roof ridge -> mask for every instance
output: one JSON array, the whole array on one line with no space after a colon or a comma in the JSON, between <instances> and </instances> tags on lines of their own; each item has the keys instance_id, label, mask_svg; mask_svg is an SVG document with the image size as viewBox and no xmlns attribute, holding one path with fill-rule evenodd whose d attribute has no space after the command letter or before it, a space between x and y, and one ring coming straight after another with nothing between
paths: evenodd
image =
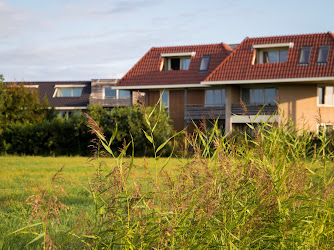
<instances>
[{"instance_id":1,"label":"roof ridge","mask_svg":"<svg viewBox=\"0 0 334 250\"><path fill-rule=\"evenodd\" d=\"M211 73L207 78L202 81L205 82L217 71L218 71L218 70L225 62L229 60L230 56L231 58L241 46L244 43L251 38L246 37L232 52L232 53L225 58L226 59L222 61Z\"/></svg>"},{"instance_id":2,"label":"roof ridge","mask_svg":"<svg viewBox=\"0 0 334 250\"><path fill-rule=\"evenodd\" d=\"M225 51L226 50L232 52L233 51L229 45L223 42L221 44Z\"/></svg>"},{"instance_id":3,"label":"roof ridge","mask_svg":"<svg viewBox=\"0 0 334 250\"><path fill-rule=\"evenodd\" d=\"M272 38L286 37L297 36L304 36L313 35L311 36L316 35L324 35L329 33L327 32L328 33L323 32L320 32L316 33L312 33L296 34L292 34L280 35L266 36L250 37L248 38L251 39L255 39Z\"/></svg>"},{"instance_id":4,"label":"roof ridge","mask_svg":"<svg viewBox=\"0 0 334 250\"><path fill-rule=\"evenodd\" d=\"M72 83L91 82L91 80L81 80L75 81L77 80L72 80L68 81L64 80L65 81L5 81L5 83Z\"/></svg>"},{"instance_id":5,"label":"roof ridge","mask_svg":"<svg viewBox=\"0 0 334 250\"><path fill-rule=\"evenodd\" d=\"M334 40L334 34L330 31L326 34L329 34L332 39Z\"/></svg>"},{"instance_id":6,"label":"roof ridge","mask_svg":"<svg viewBox=\"0 0 334 250\"><path fill-rule=\"evenodd\" d=\"M202 46L206 46L219 45L222 43L209 43L205 44L197 44L181 45L176 45L166 46L152 47L153 50L153 48L155 49L170 48L174 48L189 47Z\"/></svg>"}]
</instances>

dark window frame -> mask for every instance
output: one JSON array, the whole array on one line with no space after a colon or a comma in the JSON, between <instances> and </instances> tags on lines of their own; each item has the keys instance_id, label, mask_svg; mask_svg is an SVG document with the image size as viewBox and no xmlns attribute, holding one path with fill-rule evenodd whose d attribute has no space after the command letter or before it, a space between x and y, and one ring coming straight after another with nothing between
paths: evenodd
<instances>
[{"instance_id":1,"label":"dark window frame","mask_svg":"<svg viewBox=\"0 0 334 250\"><path fill-rule=\"evenodd\" d=\"M211 59L211 55L203 55L201 59L199 71L200 73L204 73L208 72L209 67ZM204 58L208 58L209 61L208 62L206 69L201 69L202 63Z\"/></svg>"},{"instance_id":2,"label":"dark window frame","mask_svg":"<svg viewBox=\"0 0 334 250\"><path fill-rule=\"evenodd\" d=\"M268 50L262 50L262 62L260 63L265 64L280 63L286 63L288 58L289 50L290 49L284 49L278 48L280 49ZM269 57L269 53L271 52L275 52L277 56L277 62L270 62ZM287 51L287 54L284 62L281 59L281 52L283 51Z\"/></svg>"},{"instance_id":3,"label":"dark window frame","mask_svg":"<svg viewBox=\"0 0 334 250\"><path fill-rule=\"evenodd\" d=\"M170 70L174 71L178 71L189 70L191 62L191 57L180 57L175 56L171 57L165 57L163 63L162 71L170 71ZM187 62L188 60L188 64Z\"/></svg>"},{"instance_id":4,"label":"dark window frame","mask_svg":"<svg viewBox=\"0 0 334 250\"><path fill-rule=\"evenodd\" d=\"M329 55L330 51L330 47L332 46L329 45L320 45L318 51L317 63L321 65L326 65L328 62ZM321 49L328 49L327 56L325 60L326 61L319 61L320 57L320 53Z\"/></svg>"},{"instance_id":5,"label":"dark window frame","mask_svg":"<svg viewBox=\"0 0 334 250\"><path fill-rule=\"evenodd\" d=\"M309 65L310 60L312 51L312 46L302 46L300 54L299 63L301 65ZM303 56L303 53L306 53L303 51L308 49L310 49L309 55L307 60L303 61L301 61Z\"/></svg>"}]
</instances>

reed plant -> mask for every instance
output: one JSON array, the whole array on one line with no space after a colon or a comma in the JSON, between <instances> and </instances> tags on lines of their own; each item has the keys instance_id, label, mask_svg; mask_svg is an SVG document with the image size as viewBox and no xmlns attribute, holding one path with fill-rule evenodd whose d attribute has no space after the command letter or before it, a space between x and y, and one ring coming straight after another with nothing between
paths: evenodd
<instances>
[{"instance_id":1,"label":"reed plant","mask_svg":"<svg viewBox=\"0 0 334 250\"><path fill-rule=\"evenodd\" d=\"M124 158L126 150L130 147L134 147L132 142L124 146L116 164L111 167L111 171L103 175L97 174L99 185L92 185L90 189L95 201L96 212L95 221L85 221L91 226L88 234L71 233L72 239L80 241L81 246L96 249L104 248L109 249L118 248L139 249L153 248L157 249L166 248L202 248L243 249L247 248L288 249L330 249L334 244L334 222L333 218L334 208L334 174L332 165L333 154L325 148L333 142L324 133L318 136L319 144L314 144L314 135L295 128L291 121L281 125L266 123L261 124L256 128L249 124L254 133L253 138L244 132L229 138L221 134L216 121L210 130L197 127L195 136L188 138L188 143L192 148L194 153L189 164L179 168L178 174L171 176L162 169L156 171L155 176L147 175L139 180L131 174L133 156L128 159ZM159 151L171 138L159 146L155 145L153 135L145 132L147 139L151 142L157 162L159 158ZM113 155L96 123L92 129L101 141L106 151ZM87 226L81 222L82 228L86 233ZM149 123L149 115L145 118Z\"/></svg>"},{"instance_id":2,"label":"reed plant","mask_svg":"<svg viewBox=\"0 0 334 250\"><path fill-rule=\"evenodd\" d=\"M146 173L139 178L133 174L134 145L133 141L124 144L117 155L110 147L115 135L110 140L105 137L95 120L88 117L91 131L97 136L105 152L115 159L108 172L102 170L100 165L96 165L96 172L87 188L93 198L95 210L93 217L84 212L80 213L72 230L67 232L68 238L60 244L60 248L95 249L197 249L210 248L227 249L332 249L334 242L334 186L333 153L326 148L334 142L324 133L319 133L316 144L314 135L301 130L297 130L291 122L280 124L263 123L256 127L249 123L254 137L243 131L226 137L219 129L216 121L209 131L205 126L197 127L194 135L185 137L193 153L188 164L179 167L176 174L171 175L162 168L157 169L161 149L174 139L170 138L160 145L155 145L153 133L157 123L151 123L149 112L145 118L149 124L150 132L144 132L155 153L155 162L156 170L154 174ZM125 154L130 151L130 155Z\"/></svg>"}]
</instances>

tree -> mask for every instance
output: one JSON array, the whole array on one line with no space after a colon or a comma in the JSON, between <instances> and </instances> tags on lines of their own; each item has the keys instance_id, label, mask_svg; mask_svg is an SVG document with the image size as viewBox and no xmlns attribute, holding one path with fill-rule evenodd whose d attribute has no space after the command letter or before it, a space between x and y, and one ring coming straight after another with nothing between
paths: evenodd
<instances>
[{"instance_id":1,"label":"tree","mask_svg":"<svg viewBox=\"0 0 334 250\"><path fill-rule=\"evenodd\" d=\"M26 88L21 84L15 84L7 85L2 81L4 80L2 75L0 75L0 127L4 126L11 123L23 124L28 123L33 123L41 121L50 116L50 111L48 108L48 104L47 100L43 100L42 104L40 104L38 91L35 88L34 90Z\"/></svg>"}]
</instances>

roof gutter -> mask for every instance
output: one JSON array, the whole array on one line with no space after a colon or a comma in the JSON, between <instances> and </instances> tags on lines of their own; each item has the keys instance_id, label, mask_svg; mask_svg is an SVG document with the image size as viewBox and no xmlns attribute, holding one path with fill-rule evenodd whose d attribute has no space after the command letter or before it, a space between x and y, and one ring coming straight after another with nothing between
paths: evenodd
<instances>
[{"instance_id":1,"label":"roof gutter","mask_svg":"<svg viewBox=\"0 0 334 250\"><path fill-rule=\"evenodd\" d=\"M188 52L172 53L164 53L160 54L160 57L183 57L188 56L192 57L196 55L196 52L192 51L194 52Z\"/></svg>"},{"instance_id":2,"label":"roof gutter","mask_svg":"<svg viewBox=\"0 0 334 250\"><path fill-rule=\"evenodd\" d=\"M87 86L86 84L58 84L53 87L55 88L83 88Z\"/></svg>"},{"instance_id":3,"label":"roof gutter","mask_svg":"<svg viewBox=\"0 0 334 250\"><path fill-rule=\"evenodd\" d=\"M146 85L128 86L113 86L112 89L127 90L150 89L176 89L181 88L179 89L190 88L197 88L210 87L210 85L206 82L201 82L201 84L178 84L160 85Z\"/></svg>"},{"instance_id":4,"label":"roof gutter","mask_svg":"<svg viewBox=\"0 0 334 250\"><path fill-rule=\"evenodd\" d=\"M232 84L230 85L237 84L252 84L271 83L289 83L293 82L297 83L306 82L315 82L330 81L334 81L334 77L311 77L309 78L293 78L273 79L269 79L249 80L242 80L222 81L203 81L202 80L201 85L203 84L204 86L213 85L225 85Z\"/></svg>"},{"instance_id":5,"label":"roof gutter","mask_svg":"<svg viewBox=\"0 0 334 250\"><path fill-rule=\"evenodd\" d=\"M256 44L252 45L252 49L259 49L272 48L287 47L292 48L294 47L294 43L292 42L288 42L290 43L283 43L267 44Z\"/></svg>"},{"instance_id":6,"label":"roof gutter","mask_svg":"<svg viewBox=\"0 0 334 250\"><path fill-rule=\"evenodd\" d=\"M71 106L67 107L66 106L64 107L54 107L55 110L66 110L64 111L71 110L86 110L87 108L87 106L69 107Z\"/></svg>"}]
</instances>

